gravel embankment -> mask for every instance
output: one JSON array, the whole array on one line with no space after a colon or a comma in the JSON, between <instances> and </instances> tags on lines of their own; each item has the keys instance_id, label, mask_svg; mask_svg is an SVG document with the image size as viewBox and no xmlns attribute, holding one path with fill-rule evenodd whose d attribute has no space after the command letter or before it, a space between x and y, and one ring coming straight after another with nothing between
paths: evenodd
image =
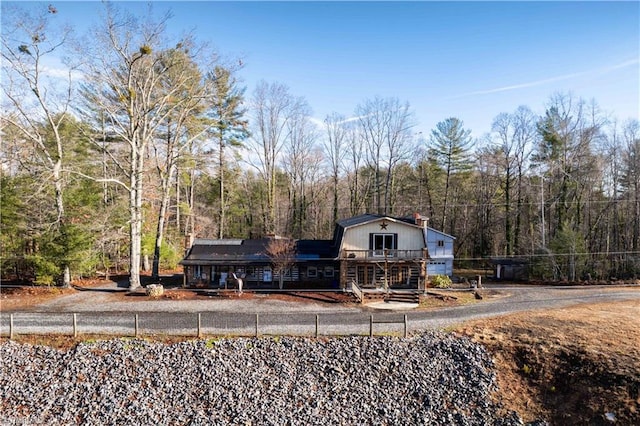
<instances>
[{"instance_id":1,"label":"gravel embankment","mask_svg":"<svg viewBox=\"0 0 640 426\"><path fill-rule=\"evenodd\" d=\"M490 395L496 388L491 358L481 346L454 336L434 332L407 339L352 337L317 340L302 338L278 337L199 340L168 345L137 340L120 339L80 344L70 351L59 351L48 347L24 345L9 341L0 344L0 424L177 425L407 425L411 424L504 425L522 425L516 413L507 413L491 401Z\"/></svg>"}]
</instances>

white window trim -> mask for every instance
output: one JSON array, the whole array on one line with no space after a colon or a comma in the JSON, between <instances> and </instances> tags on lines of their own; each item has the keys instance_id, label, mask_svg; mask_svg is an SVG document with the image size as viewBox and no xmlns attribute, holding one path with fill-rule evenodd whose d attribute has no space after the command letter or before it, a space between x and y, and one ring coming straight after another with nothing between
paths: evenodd
<instances>
[{"instance_id":1,"label":"white window trim","mask_svg":"<svg viewBox=\"0 0 640 426\"><path fill-rule=\"evenodd\" d=\"M396 235L391 233L373 233L373 238L372 257L385 257L385 250L393 251L394 244ZM383 249L376 249L376 238L381 236L383 240L382 243ZM391 237L391 247L384 247L385 237Z\"/></svg>"},{"instance_id":2,"label":"white window trim","mask_svg":"<svg viewBox=\"0 0 640 426\"><path fill-rule=\"evenodd\" d=\"M335 275L335 270L333 266L325 266L324 271L324 276L327 278L333 278Z\"/></svg>"}]
</instances>

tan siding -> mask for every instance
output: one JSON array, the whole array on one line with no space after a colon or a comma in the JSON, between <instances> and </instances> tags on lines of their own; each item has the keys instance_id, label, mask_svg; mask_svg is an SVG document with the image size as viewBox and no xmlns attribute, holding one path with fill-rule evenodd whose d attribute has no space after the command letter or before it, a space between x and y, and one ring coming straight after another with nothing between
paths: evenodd
<instances>
[{"instance_id":1,"label":"tan siding","mask_svg":"<svg viewBox=\"0 0 640 426\"><path fill-rule=\"evenodd\" d=\"M375 222L348 228L343 236L343 250L369 250L369 236L371 233L384 234L398 234L398 250L419 250L424 248L424 238L422 229L401 223L396 223L387 221L387 230L380 228L380 221Z\"/></svg>"}]
</instances>

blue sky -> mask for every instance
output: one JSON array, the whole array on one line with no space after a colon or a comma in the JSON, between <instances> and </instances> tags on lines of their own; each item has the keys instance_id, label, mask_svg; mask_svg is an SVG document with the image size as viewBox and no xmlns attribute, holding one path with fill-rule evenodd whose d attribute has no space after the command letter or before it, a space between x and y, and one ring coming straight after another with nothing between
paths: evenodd
<instances>
[{"instance_id":1,"label":"blue sky","mask_svg":"<svg viewBox=\"0 0 640 426\"><path fill-rule=\"evenodd\" d=\"M520 105L527 105L541 115L549 96L558 91L569 92L586 99L594 98L603 109L619 119L640 118L640 2L232 2L180 2L162 1L153 3L158 13L171 9L170 28L177 33L192 30L200 41L209 41L226 57L240 56L246 66L240 72L249 96L259 79L287 84L294 95L305 97L319 120L334 111L349 116L360 102L375 96L394 97L411 104L418 122L416 132L428 133L439 122L450 116L460 117L476 137L489 130L494 117L501 112L512 112ZM99 2L52 2L64 18L81 28L98 16ZM147 11L145 2L117 2L119 6L142 12Z\"/></svg>"}]
</instances>

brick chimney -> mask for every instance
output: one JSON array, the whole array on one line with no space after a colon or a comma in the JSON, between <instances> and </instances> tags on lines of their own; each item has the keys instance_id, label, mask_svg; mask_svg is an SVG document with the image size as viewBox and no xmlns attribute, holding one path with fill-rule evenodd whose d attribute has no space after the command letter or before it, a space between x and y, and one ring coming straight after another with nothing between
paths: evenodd
<instances>
[{"instance_id":1,"label":"brick chimney","mask_svg":"<svg viewBox=\"0 0 640 426\"><path fill-rule=\"evenodd\" d=\"M418 226L423 227L421 228L426 228L428 223L428 218L424 217L423 217L417 212L415 212L413 216L414 220L414 223Z\"/></svg>"}]
</instances>

